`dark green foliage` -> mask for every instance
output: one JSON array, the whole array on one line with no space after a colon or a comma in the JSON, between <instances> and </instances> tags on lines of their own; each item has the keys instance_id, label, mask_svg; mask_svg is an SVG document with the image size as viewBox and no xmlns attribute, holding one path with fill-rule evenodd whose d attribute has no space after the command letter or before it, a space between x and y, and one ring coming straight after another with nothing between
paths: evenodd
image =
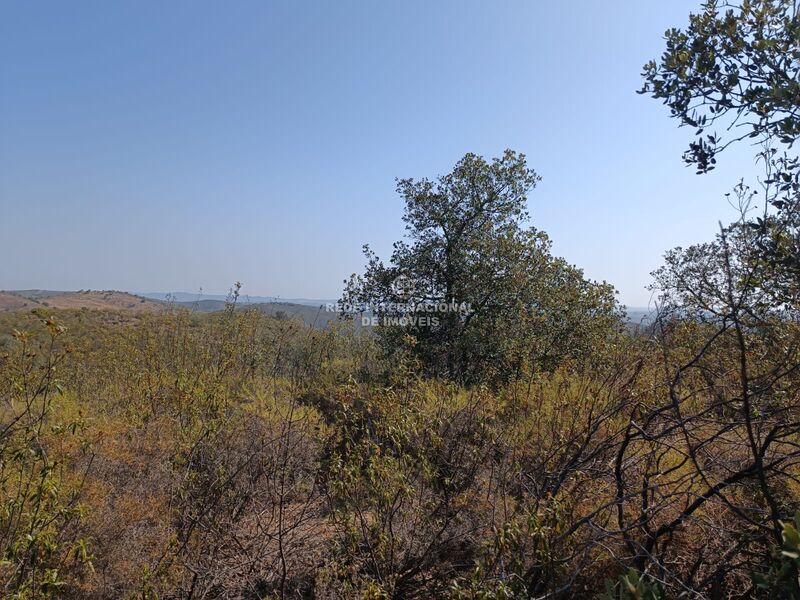
<instances>
[{"instance_id":1,"label":"dark green foliage","mask_svg":"<svg viewBox=\"0 0 800 600\"><path fill-rule=\"evenodd\" d=\"M521 154L510 151L490 162L471 153L458 162L452 172L433 181L406 179L398 181L398 193L404 198L408 241L397 241L388 266L365 247L368 263L364 276L352 276L345 291L344 302L370 305L380 318L378 332L389 355L408 347L427 373L469 383L511 379L529 370L550 369L565 360L586 358L593 344L608 336L618 323L618 310L612 286L587 281L580 270L551 255L548 236L532 227L525 227L527 195L539 179ZM423 320L397 324L394 320L406 315L398 305L420 307L414 314ZM443 311L425 309L442 305L459 307Z\"/></svg>"},{"instance_id":2,"label":"dark green foliage","mask_svg":"<svg viewBox=\"0 0 800 600\"><path fill-rule=\"evenodd\" d=\"M800 24L796 3L791 0L746 0L740 4L711 0L704 3L702 12L690 15L686 30L672 29L665 33L667 47L660 60L648 62L644 69L645 84L641 91L663 101L683 124L696 128L696 139L691 145L684 158L702 173L713 168L718 153L732 143L743 139L772 140L791 146L800 132ZM705 130L716 124L726 129L733 124L729 140Z\"/></svg>"},{"instance_id":3,"label":"dark green foliage","mask_svg":"<svg viewBox=\"0 0 800 600\"><path fill-rule=\"evenodd\" d=\"M773 549L772 563L768 572L755 574L753 579L758 597L773 599L797 600L800 596L800 513L797 513L793 522L784 523L782 529L782 547Z\"/></svg>"},{"instance_id":4,"label":"dark green foliage","mask_svg":"<svg viewBox=\"0 0 800 600\"><path fill-rule=\"evenodd\" d=\"M746 0L740 4L711 0L703 5L703 12L690 15L687 29L672 29L666 32L666 49L659 61L650 61L644 68L645 83L641 91L669 105L673 117L697 131L683 158L703 173L713 169L717 155L733 144L743 141L760 145L756 158L765 169L760 182L763 188L763 210L759 216L750 216L748 226L759 234L754 244L766 262L772 266L775 283L783 286L784 301L794 303L798 300L797 280L800 274L800 164L793 146L800 132L800 20L797 3L792 0Z\"/></svg>"},{"instance_id":5,"label":"dark green foliage","mask_svg":"<svg viewBox=\"0 0 800 600\"><path fill-rule=\"evenodd\" d=\"M40 338L15 330L13 336L15 343L8 354L0 352L0 585L4 598L22 600L60 597L66 569L78 574L92 568L88 541L81 535L80 525L85 509L80 503L81 481L73 478L76 457L63 451L63 447L78 446L77 454L86 455L87 447L82 435L84 422L80 416L73 419L54 413L63 390L56 373L66 356L59 339L66 330L53 319L48 317L39 323L46 333Z\"/></svg>"},{"instance_id":6,"label":"dark green foliage","mask_svg":"<svg viewBox=\"0 0 800 600\"><path fill-rule=\"evenodd\" d=\"M615 585L607 580L605 593L603 600L664 600L665 596L661 586L657 583L652 583L645 575L637 573L634 569L630 569L627 573L620 575Z\"/></svg>"}]
</instances>

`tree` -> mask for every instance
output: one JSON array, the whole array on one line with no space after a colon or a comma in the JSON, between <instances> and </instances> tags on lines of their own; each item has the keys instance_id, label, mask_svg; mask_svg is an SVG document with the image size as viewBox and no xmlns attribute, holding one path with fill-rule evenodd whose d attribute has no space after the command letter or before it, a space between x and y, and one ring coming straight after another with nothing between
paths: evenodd
<instances>
[{"instance_id":1,"label":"tree","mask_svg":"<svg viewBox=\"0 0 800 600\"><path fill-rule=\"evenodd\" d=\"M428 373L468 382L498 377L508 379L528 368L551 367L568 357L577 358L588 354L596 337L607 334L619 320L612 287L587 281L581 271L550 255L550 241L544 233L525 226L527 195L540 179L523 155L509 150L490 162L474 154L466 154L450 173L434 180L399 179L397 189L406 203L404 218L409 240L396 243L388 266L365 246L368 262L364 276L353 276L347 284L343 300L348 304L362 304L378 317L377 331L388 353L407 347Z\"/></svg>"},{"instance_id":2,"label":"tree","mask_svg":"<svg viewBox=\"0 0 800 600\"><path fill-rule=\"evenodd\" d=\"M794 281L800 276L800 164L792 148L800 132L800 19L796 0L745 0L739 4L710 0L704 4L702 13L690 15L688 28L666 31L666 49L659 61L649 61L643 69L644 85L640 91L665 102L674 118L695 129L695 138L684 155L684 160L704 173L714 168L717 155L733 144L746 140L760 144L759 159L765 168L764 187L765 197L763 214L751 220L750 226L760 233L756 243L765 258L784 273L775 272L777 277ZM707 130L713 126L724 128L726 138ZM794 290L787 293L794 298Z\"/></svg>"},{"instance_id":3,"label":"tree","mask_svg":"<svg viewBox=\"0 0 800 600\"><path fill-rule=\"evenodd\" d=\"M799 508L792 487L800 454L794 441L800 433L800 404L797 399L800 347L800 331L796 314L775 302L773 281L764 275L765 266L752 241L757 234L743 219L721 230L714 241L668 252L665 265L655 272L655 289L661 293L655 340L662 356L666 396L633 417L623 439L618 465L619 522L621 531L635 521L637 533L625 532L625 544L637 558L639 571L653 565L677 564L673 553L689 551L675 547L673 535L682 528L700 527L702 546L690 551L702 556L703 569L668 573L686 590L694 590L710 597L756 596L742 573L760 573L772 562L770 548L781 542L781 523ZM640 461L638 468L627 462L634 455ZM642 506L639 515L631 512L634 505Z\"/></svg>"},{"instance_id":4,"label":"tree","mask_svg":"<svg viewBox=\"0 0 800 600\"><path fill-rule=\"evenodd\" d=\"M702 173L714 168L717 153L734 143L749 138L773 140L790 147L800 133L800 21L795 0L746 0L740 4L711 0L703 4L703 13L690 15L687 30L673 29L666 32L667 47L659 62L649 61L644 68L645 83L641 91L665 102L681 123L697 129L695 137L684 157ZM726 141L714 134L703 135L706 129L717 123L736 133Z\"/></svg>"},{"instance_id":5,"label":"tree","mask_svg":"<svg viewBox=\"0 0 800 600\"><path fill-rule=\"evenodd\" d=\"M714 168L718 155L741 141L755 142L764 173L760 181L764 194L762 211L753 215L755 193L741 181L733 190L742 215L738 221L722 229L714 241L668 252L665 266L654 273L661 304L656 334L663 358L667 400L633 419L622 443L628 453L647 457L641 481L659 481L647 495L633 474L625 478L624 453L620 453L618 485L620 530L636 521L638 532L624 534L627 547L637 555L638 568L678 562L670 557L673 534L693 521L706 530L700 553L706 564L685 574L670 574L686 590L707 590L710 597L754 595L773 586L769 597L793 597L797 578L784 595L782 566L775 569L770 549L781 544L782 522L798 508L791 487L799 455L794 442L798 434L797 399L800 339L797 317L800 265L800 165L792 149L800 131L800 23L795 0L745 0L739 4L712 0L704 3L702 13L690 15L688 28L666 31L667 48L660 60L645 64L643 92L665 102L674 118L696 130L683 159L701 174ZM665 469L663 459L676 448L682 448L679 466ZM757 574L769 566L770 572L756 579L756 587L736 569ZM665 490L692 490L686 499ZM635 501L643 507L639 515L628 512ZM626 494L639 492L642 500L627 501Z\"/></svg>"}]
</instances>

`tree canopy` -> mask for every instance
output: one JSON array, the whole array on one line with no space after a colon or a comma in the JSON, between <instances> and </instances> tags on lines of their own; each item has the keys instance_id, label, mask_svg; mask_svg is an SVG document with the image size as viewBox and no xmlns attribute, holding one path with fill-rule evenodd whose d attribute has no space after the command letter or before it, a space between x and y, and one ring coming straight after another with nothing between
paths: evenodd
<instances>
[{"instance_id":1,"label":"tree canopy","mask_svg":"<svg viewBox=\"0 0 800 600\"><path fill-rule=\"evenodd\" d=\"M797 12L797 3L792 0L746 0L740 4L710 0L704 4L702 13L690 15L687 29L672 29L666 32L666 49L659 61L649 61L644 68L645 82L641 92L662 100L681 123L696 129L695 136L684 158L702 173L714 168L717 154L732 144L742 140L773 141L791 147L800 132L800 23ZM713 126L723 127L727 134L706 131Z\"/></svg>"},{"instance_id":2,"label":"tree canopy","mask_svg":"<svg viewBox=\"0 0 800 600\"><path fill-rule=\"evenodd\" d=\"M793 146L800 132L800 21L797 3L792 0L744 0L741 4L711 0L703 4L703 12L689 15L689 25L684 29L672 29L666 32L666 48L661 58L646 63L643 74L645 81L641 92L662 100L681 123L696 130L683 159L702 174L714 168L718 155L731 145L744 141L755 143L757 158L765 171L760 183L764 193L763 210L749 216L747 225L757 232L753 244L769 267L776 282L783 281L782 301L796 304L798 296L796 281L800 275L800 164ZM742 207L752 213L752 203Z\"/></svg>"},{"instance_id":3,"label":"tree canopy","mask_svg":"<svg viewBox=\"0 0 800 600\"><path fill-rule=\"evenodd\" d=\"M530 366L538 368L552 366L567 357L589 352L590 340L609 331L618 320L618 310L611 285L587 281L580 270L551 255L549 238L542 232L528 226L527 196L540 179L536 172L527 166L525 155L508 150L501 157L488 161L474 154L466 154L449 173L434 179L398 179L397 191L404 200L407 239L396 242L388 266L365 246L368 263L364 275L352 277L345 290L345 301L371 306L379 318L377 330L388 352L408 346L430 373L465 381L476 381L486 376L508 378ZM432 318L397 320L408 313ZM452 309L436 310L445 304ZM405 283L399 290L398 277Z\"/></svg>"}]
</instances>

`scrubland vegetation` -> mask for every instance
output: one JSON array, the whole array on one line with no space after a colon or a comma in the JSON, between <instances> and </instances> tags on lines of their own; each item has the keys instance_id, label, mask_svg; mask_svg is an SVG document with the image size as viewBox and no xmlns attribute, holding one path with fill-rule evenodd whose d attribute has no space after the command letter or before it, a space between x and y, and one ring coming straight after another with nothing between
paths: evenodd
<instances>
[{"instance_id":1,"label":"scrubland vegetation","mask_svg":"<svg viewBox=\"0 0 800 600\"><path fill-rule=\"evenodd\" d=\"M0 397L3 403L0 455L2 575L5 596L19 598L484 598L608 597L615 598L790 596L797 592L798 534L790 519L798 507L800 326L782 299L786 289L766 285L765 264L754 240L759 232L742 221L722 231L716 242L670 253L654 281L663 302L657 322L638 331L623 327L605 286L590 283L537 246L540 265L567 270L572 276L547 278L528 267L545 302L515 303L520 326L512 320L504 293L517 293L506 276L525 286L516 268L497 273L492 289L503 327L491 327L497 313L481 310L440 323L437 336L392 326L365 333L347 320L321 331L294 320L236 308L235 290L226 311L201 314L178 308L157 313L36 309L0 314ZM480 346L462 346L474 326L480 331ZM548 327L529 327L533 317Z\"/></svg>"},{"instance_id":2,"label":"scrubland vegetation","mask_svg":"<svg viewBox=\"0 0 800 600\"><path fill-rule=\"evenodd\" d=\"M406 321L363 330L352 317L320 331L293 319L236 307L237 287L224 311L202 314L179 308L147 312L35 307L0 314L0 586L8 598L364 598L526 599L531 598L800 598L800 479L800 321L798 317L798 163L791 153L798 126L798 15L791 1L761 0L730 7L710 3L685 31L668 31L665 56L645 67L643 92L667 102L674 116L697 131L685 159L704 173L730 143L756 140L765 172L755 191L741 183L731 194L742 215L710 242L668 252L652 283L659 308L652 324L626 327L611 285L587 280L579 269L552 255L548 237L528 224L526 201L539 176L512 150L491 161L468 153L450 173L434 180L399 180L408 234L385 264L367 248L367 268L346 283L342 303L367 305L376 317L401 317L405 305L469 304L469 310L443 312L434 323ZM725 141L702 130L714 124L743 124L745 134Z\"/></svg>"},{"instance_id":3,"label":"scrubland vegetation","mask_svg":"<svg viewBox=\"0 0 800 600\"><path fill-rule=\"evenodd\" d=\"M2 575L8 597L143 598L393 597L522 598L563 594L590 597L606 592L629 598L626 585L661 586L670 597L692 589L722 596L747 594L757 573L776 581L781 575L781 521L797 507L797 324L764 315L730 315L703 319L667 318L653 330L633 336L611 328L583 360L570 360L547 370L532 369L503 384L466 386L422 374L412 346L387 358L375 337L354 334L348 326L322 332L248 310L199 315L185 311L136 315L91 311L41 311L4 314L2 363Z\"/></svg>"}]
</instances>

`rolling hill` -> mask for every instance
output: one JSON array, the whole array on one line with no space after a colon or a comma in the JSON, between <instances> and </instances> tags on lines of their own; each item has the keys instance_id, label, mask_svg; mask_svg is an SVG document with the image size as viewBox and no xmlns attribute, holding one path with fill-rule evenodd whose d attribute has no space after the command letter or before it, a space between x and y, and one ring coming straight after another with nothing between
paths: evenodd
<instances>
[{"instance_id":1,"label":"rolling hill","mask_svg":"<svg viewBox=\"0 0 800 600\"><path fill-rule=\"evenodd\" d=\"M244 303L237 303L237 309L256 309L270 316L281 318L298 318L308 325L320 329L326 328L329 323L337 319L336 313L326 311L322 303L316 306L286 302L274 302ZM191 302L173 302L172 305L185 308L194 312L207 313L220 311L225 308L226 302L222 300L204 299Z\"/></svg>"},{"instance_id":2,"label":"rolling hill","mask_svg":"<svg viewBox=\"0 0 800 600\"><path fill-rule=\"evenodd\" d=\"M65 309L82 309L134 312L154 312L167 310L171 307L177 307L200 313L211 313L223 310L227 304L224 300L207 298L194 301L161 301L125 292L107 290L103 291L90 290L72 291L61 291L32 289L26 290L0 291L0 312L9 312L27 310L38 308ZM278 318L296 318L313 327L324 330L330 322L337 320L336 313L326 312L321 303L316 305L286 302L265 302L251 303L239 301L238 309L256 309L268 315Z\"/></svg>"},{"instance_id":3,"label":"rolling hill","mask_svg":"<svg viewBox=\"0 0 800 600\"><path fill-rule=\"evenodd\" d=\"M47 290L21 290L17 291L6 291L0 292L0 311L10 311L23 310L41 307L59 309L75 309L82 308L102 310L145 311L150 312L164 310L164 304L124 292L114 291L101 291L85 290L74 292L67 292Z\"/></svg>"},{"instance_id":4,"label":"rolling hill","mask_svg":"<svg viewBox=\"0 0 800 600\"><path fill-rule=\"evenodd\" d=\"M39 305L38 303L21 296L12 293L4 292L0 292L0 312L8 312L33 308Z\"/></svg>"}]
</instances>

